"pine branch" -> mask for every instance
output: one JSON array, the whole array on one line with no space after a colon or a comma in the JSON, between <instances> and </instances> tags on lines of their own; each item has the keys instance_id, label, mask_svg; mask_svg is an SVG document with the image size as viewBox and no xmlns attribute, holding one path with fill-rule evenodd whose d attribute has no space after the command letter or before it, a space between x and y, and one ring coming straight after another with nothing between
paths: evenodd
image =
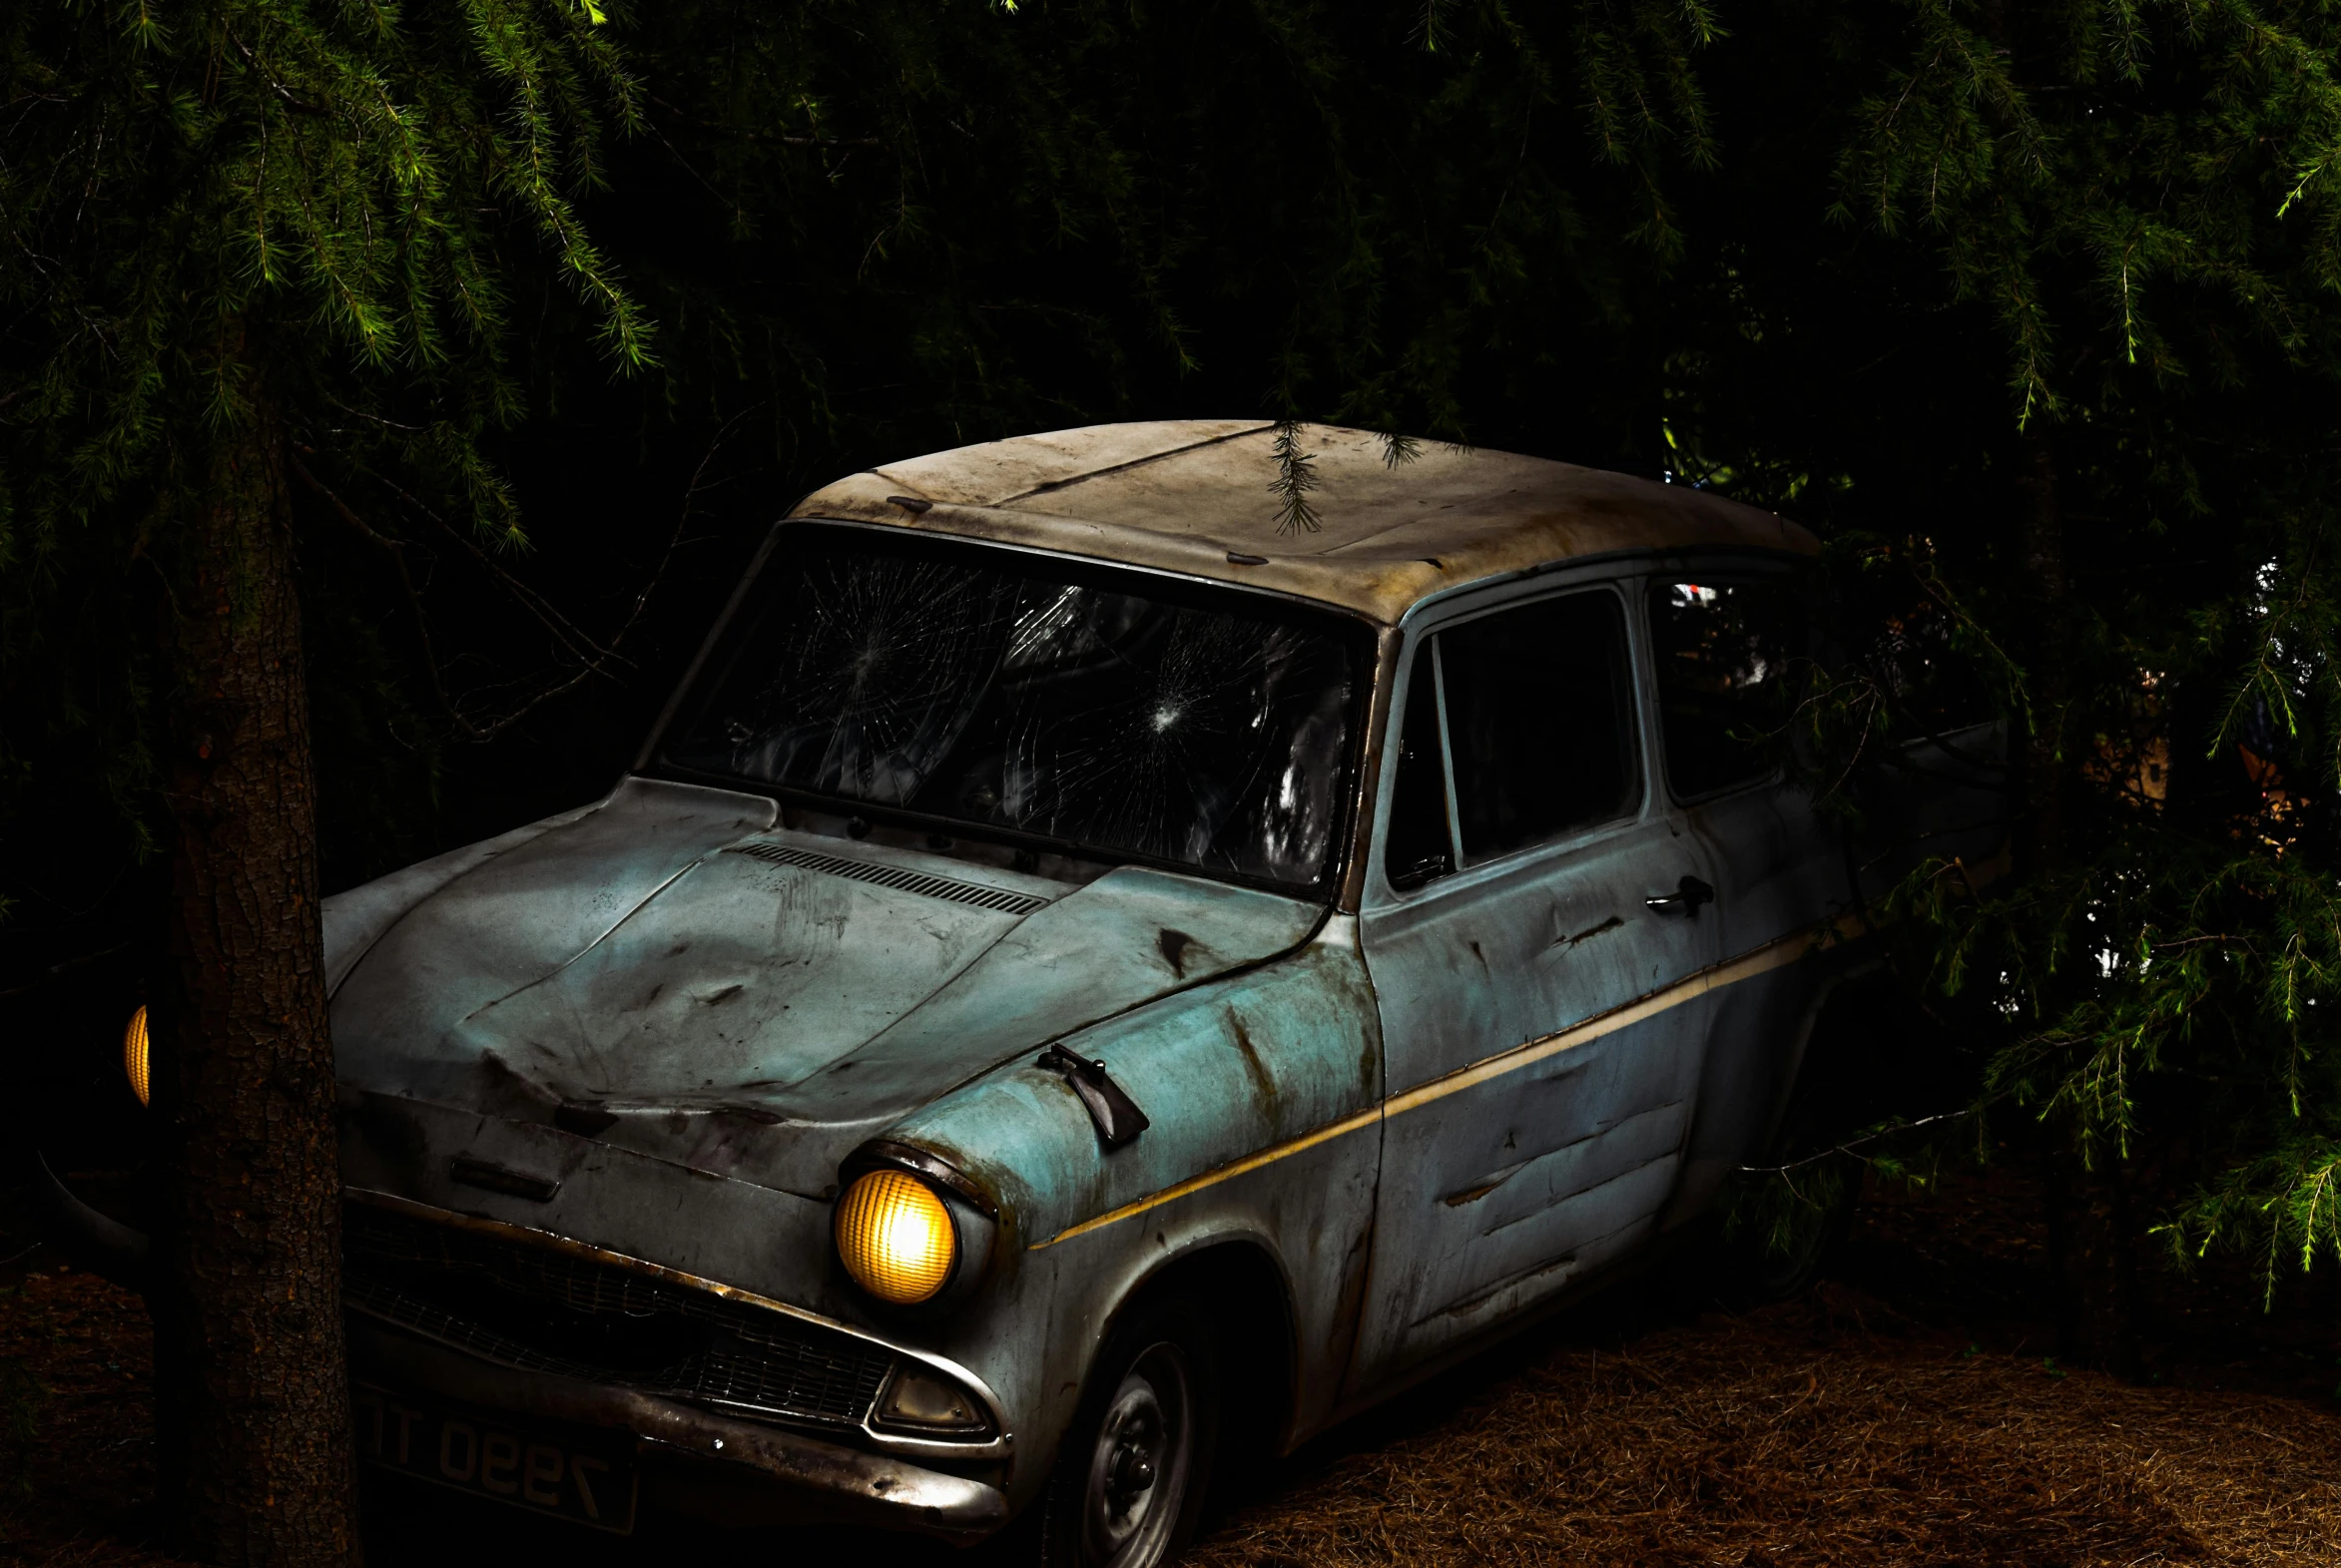
<instances>
[{"instance_id":1,"label":"pine branch","mask_svg":"<svg viewBox=\"0 0 2341 1568\"><path fill-rule=\"evenodd\" d=\"M1315 458L1300 445L1300 423L1289 418L1276 423L1273 450L1279 472L1269 488L1278 497L1277 534L1320 531L1320 518L1306 497L1319 486L1319 478L1312 467Z\"/></svg>"},{"instance_id":2,"label":"pine branch","mask_svg":"<svg viewBox=\"0 0 2341 1568\"><path fill-rule=\"evenodd\" d=\"M290 466L303 485L326 502L340 521L391 560L414 626L429 681L438 704L462 738L478 744L492 740L547 703L608 672L611 665L622 662L619 650L638 624L681 543L703 488L706 472L742 415L729 422L707 449L686 487L677 519L653 571L635 595L627 616L606 643L595 643L547 601L506 572L403 491L396 492L468 551L469 556L562 642L579 663L569 675L494 718L482 720L468 714L448 690L430 617L405 556L410 545L370 525L340 496L316 478L294 451L287 454Z\"/></svg>"}]
</instances>

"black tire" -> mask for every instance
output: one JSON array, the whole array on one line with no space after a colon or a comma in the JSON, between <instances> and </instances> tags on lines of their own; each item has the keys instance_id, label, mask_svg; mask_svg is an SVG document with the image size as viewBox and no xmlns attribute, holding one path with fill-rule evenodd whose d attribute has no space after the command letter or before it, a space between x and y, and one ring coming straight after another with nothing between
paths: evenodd
<instances>
[{"instance_id":1,"label":"black tire","mask_svg":"<svg viewBox=\"0 0 2341 1568\"><path fill-rule=\"evenodd\" d=\"M1093 1364L1076 1419L1064 1441L1041 1503L1041 1563L1047 1568L1159 1568L1188 1543L1202 1514L1218 1442L1221 1405L1221 1359L1215 1333L1201 1305L1192 1297L1176 1296L1135 1307L1115 1329Z\"/></svg>"}]
</instances>

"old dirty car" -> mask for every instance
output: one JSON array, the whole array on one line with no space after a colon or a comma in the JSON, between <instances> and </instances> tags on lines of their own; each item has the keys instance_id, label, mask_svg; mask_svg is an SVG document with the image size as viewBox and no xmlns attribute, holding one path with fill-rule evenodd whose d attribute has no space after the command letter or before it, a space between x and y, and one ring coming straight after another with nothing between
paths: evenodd
<instances>
[{"instance_id":1,"label":"old dirty car","mask_svg":"<svg viewBox=\"0 0 2341 1568\"><path fill-rule=\"evenodd\" d=\"M1396 465L1372 433L1304 426L1318 528L1277 532L1271 426L1225 421L1115 425L992 442L856 474L816 492L778 524L634 768L605 798L330 898L324 916L344 1136L346 1289L363 1460L591 1525L627 1529L646 1504L777 1525L853 1521L970 1541L1013 1526L1043 1562L1142 1568L1177 1550L1230 1446L1282 1450L1584 1288L1700 1219L1730 1171L1776 1145L1814 1013L1858 953L1859 877L1767 744L1804 651L1799 568L1817 547L1794 523L1690 489L1500 453L1430 446Z\"/></svg>"}]
</instances>

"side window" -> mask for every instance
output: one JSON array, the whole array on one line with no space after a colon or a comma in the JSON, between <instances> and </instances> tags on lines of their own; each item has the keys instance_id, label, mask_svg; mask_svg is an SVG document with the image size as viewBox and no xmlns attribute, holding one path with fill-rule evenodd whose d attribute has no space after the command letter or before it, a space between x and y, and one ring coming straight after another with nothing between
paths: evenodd
<instances>
[{"instance_id":1,"label":"side window","mask_svg":"<svg viewBox=\"0 0 2341 1568\"><path fill-rule=\"evenodd\" d=\"M1416 654L1408 685L1408 705L1400 735L1391 817L1385 843L1385 872L1392 887L1406 891L1454 870L1445 764L1442 749L1436 658L1432 644L1427 641Z\"/></svg>"},{"instance_id":2,"label":"side window","mask_svg":"<svg viewBox=\"0 0 2341 1568\"><path fill-rule=\"evenodd\" d=\"M1622 610L1615 594L1588 591L1533 603L1462 624L1437 638L1453 763L1458 821L1463 858L1473 863L1634 811L1641 794L1632 698L1631 666Z\"/></svg>"},{"instance_id":3,"label":"side window","mask_svg":"<svg viewBox=\"0 0 2341 1568\"><path fill-rule=\"evenodd\" d=\"M1675 796L1692 799L1752 781L1772 772L1797 700L1793 663L1805 653L1806 616L1793 584L1783 579L1728 581L1662 581L1651 584L1648 598L1668 782Z\"/></svg>"}]
</instances>

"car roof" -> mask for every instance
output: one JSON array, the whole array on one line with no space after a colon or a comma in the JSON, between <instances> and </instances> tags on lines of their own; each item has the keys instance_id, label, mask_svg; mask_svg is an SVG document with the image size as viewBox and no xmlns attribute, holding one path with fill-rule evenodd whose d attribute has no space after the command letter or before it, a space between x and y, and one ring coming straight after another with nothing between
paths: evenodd
<instances>
[{"instance_id":1,"label":"car roof","mask_svg":"<svg viewBox=\"0 0 2341 1568\"><path fill-rule=\"evenodd\" d=\"M964 446L853 474L815 491L790 516L827 517L1033 547L1265 588L1342 607L1393 625L1417 602L1448 589L1572 559L1619 552L1738 548L1809 557L1820 548L1813 535L1781 517L1695 489L1533 457L1421 441L1412 460L1389 464L1382 435L1314 423L1295 430L1316 485L1306 496L1320 525L1313 531L1278 531L1276 425L1262 420L1184 420L1096 425Z\"/></svg>"}]
</instances>

